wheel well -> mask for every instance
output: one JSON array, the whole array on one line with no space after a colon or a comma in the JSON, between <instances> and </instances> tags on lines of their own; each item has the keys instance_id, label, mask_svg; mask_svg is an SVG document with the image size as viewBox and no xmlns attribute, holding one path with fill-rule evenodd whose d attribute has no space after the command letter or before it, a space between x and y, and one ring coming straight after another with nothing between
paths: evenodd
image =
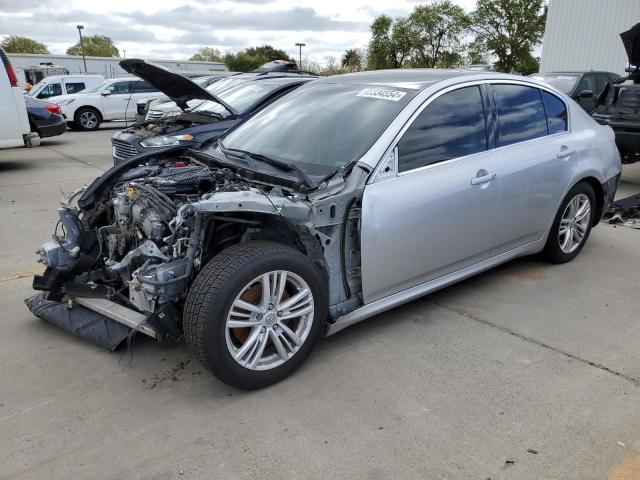
<instances>
[{"instance_id":1,"label":"wheel well","mask_svg":"<svg viewBox=\"0 0 640 480\"><path fill-rule=\"evenodd\" d=\"M589 184L592 188L595 194L596 200L596 215L594 216L593 225L595 226L600 220L603 214L604 200L604 193L603 188L600 182L594 177L587 177L581 180L581 182L585 182Z\"/></svg>"},{"instance_id":2,"label":"wheel well","mask_svg":"<svg viewBox=\"0 0 640 480\"><path fill-rule=\"evenodd\" d=\"M83 106L78 108L77 108L74 113L74 122L77 115L81 110L86 109L94 111L98 116L101 123L103 120L103 118L100 111L96 108L92 106Z\"/></svg>"}]
</instances>

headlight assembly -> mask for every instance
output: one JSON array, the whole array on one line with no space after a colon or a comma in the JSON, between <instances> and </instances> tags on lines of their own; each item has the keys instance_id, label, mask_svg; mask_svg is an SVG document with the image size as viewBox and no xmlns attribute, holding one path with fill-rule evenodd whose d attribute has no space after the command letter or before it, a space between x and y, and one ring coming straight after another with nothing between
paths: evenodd
<instances>
[{"instance_id":1,"label":"headlight assembly","mask_svg":"<svg viewBox=\"0 0 640 480\"><path fill-rule=\"evenodd\" d=\"M146 148L162 147L178 145L182 142L192 141L193 136L189 134L182 134L184 135L164 136L152 137L145 140L140 145Z\"/></svg>"}]
</instances>

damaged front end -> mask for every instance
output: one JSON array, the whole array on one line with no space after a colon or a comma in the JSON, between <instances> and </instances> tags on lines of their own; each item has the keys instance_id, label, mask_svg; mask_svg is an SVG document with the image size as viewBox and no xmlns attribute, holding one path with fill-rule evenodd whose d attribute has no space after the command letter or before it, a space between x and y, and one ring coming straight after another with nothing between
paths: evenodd
<instances>
[{"instance_id":1,"label":"damaged front end","mask_svg":"<svg viewBox=\"0 0 640 480\"><path fill-rule=\"evenodd\" d=\"M58 211L59 221L52 239L41 246L37 253L47 270L34 278L33 288L41 292L25 301L33 314L110 351L136 332L146 334L164 344L176 343L182 336L182 308L190 286L198 271L219 252L236 243L257 239L275 241L296 246L330 275L345 277L345 289L355 289L353 297L359 292L359 256L348 255L349 269L343 275L340 260L345 251L356 252L351 236L340 241L342 219L350 225L357 225L359 208L341 180L340 194L329 203L311 200L314 194L304 193L284 181L279 185L259 175L252 179L222 165L212 165L196 151L171 153L166 158L115 166L91 185L66 197ZM336 213L336 206L352 205L350 215ZM338 302L346 297L342 291L334 295ZM331 188L325 190L318 198L326 197ZM352 300L353 308L362 301Z\"/></svg>"}]
</instances>

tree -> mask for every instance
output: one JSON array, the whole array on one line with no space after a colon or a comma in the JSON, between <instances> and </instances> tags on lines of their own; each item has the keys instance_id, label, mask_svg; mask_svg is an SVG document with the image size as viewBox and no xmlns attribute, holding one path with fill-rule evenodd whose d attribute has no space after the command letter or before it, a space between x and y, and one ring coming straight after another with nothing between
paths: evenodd
<instances>
[{"instance_id":1,"label":"tree","mask_svg":"<svg viewBox=\"0 0 640 480\"><path fill-rule=\"evenodd\" d=\"M346 70L351 72L358 71L362 70L363 64L361 52L354 48L346 50L342 57L341 64L342 68Z\"/></svg>"},{"instance_id":2,"label":"tree","mask_svg":"<svg viewBox=\"0 0 640 480\"><path fill-rule=\"evenodd\" d=\"M5 38L0 45L8 53L44 54L48 54L50 53L46 45L35 40L25 37L14 35L12 35Z\"/></svg>"},{"instance_id":3,"label":"tree","mask_svg":"<svg viewBox=\"0 0 640 480\"><path fill-rule=\"evenodd\" d=\"M193 55L188 59L191 61L196 61L219 62L223 62L223 56L219 49L215 48L207 47L202 47Z\"/></svg>"},{"instance_id":4,"label":"tree","mask_svg":"<svg viewBox=\"0 0 640 480\"><path fill-rule=\"evenodd\" d=\"M94 35L83 37L84 53L88 56L115 57L119 57L119 50L115 47L111 38L101 35ZM83 54L79 41L75 45L67 49L67 55L74 55L78 56Z\"/></svg>"},{"instance_id":5,"label":"tree","mask_svg":"<svg viewBox=\"0 0 640 480\"><path fill-rule=\"evenodd\" d=\"M409 22L415 36L414 52L416 62L422 66L433 68L441 66L450 67L455 65L452 61L459 58L463 48L460 38L468 28L469 19L462 8L454 4L449 0L440 0L433 3L416 6L409 17Z\"/></svg>"},{"instance_id":6,"label":"tree","mask_svg":"<svg viewBox=\"0 0 640 480\"><path fill-rule=\"evenodd\" d=\"M223 59L229 69L233 71L248 72L253 70L268 62L275 60L284 60L294 62L283 50L276 49L269 45L248 48L241 52L235 53L227 52Z\"/></svg>"},{"instance_id":7,"label":"tree","mask_svg":"<svg viewBox=\"0 0 640 480\"><path fill-rule=\"evenodd\" d=\"M478 0L476 10L471 14L472 29L477 35L478 41L483 43L487 50L496 55L498 59L495 65L497 70L507 72L517 71L524 66L531 67L533 58L531 54L533 47L541 41L544 33L547 9L545 0Z\"/></svg>"},{"instance_id":8,"label":"tree","mask_svg":"<svg viewBox=\"0 0 640 480\"><path fill-rule=\"evenodd\" d=\"M407 18L400 17L393 20L389 16L381 15L375 19L370 28L372 35L368 48L367 68L372 69L401 68L406 60L409 56L416 40L415 35Z\"/></svg>"}]
</instances>

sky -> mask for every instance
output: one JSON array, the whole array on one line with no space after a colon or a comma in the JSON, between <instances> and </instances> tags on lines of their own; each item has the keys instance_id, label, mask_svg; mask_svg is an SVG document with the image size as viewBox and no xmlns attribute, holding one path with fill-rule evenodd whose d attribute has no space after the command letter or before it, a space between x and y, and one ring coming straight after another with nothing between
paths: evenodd
<instances>
[{"instance_id":1,"label":"sky","mask_svg":"<svg viewBox=\"0 0 640 480\"><path fill-rule=\"evenodd\" d=\"M306 43L302 56L324 64L328 56L339 58L347 48L364 48L369 41L369 24L378 15L384 13L393 17L408 15L416 4L428 2L417 0L206 0L201 1L139 0L94 0L90 2L79 0L39 0L35 2L21 2L17 0L0 0L0 37L11 35L26 36L45 43L51 52L61 54L79 39L76 24L84 25L83 35L101 34L109 36L121 52L126 49L126 57L186 59L203 46L215 47L223 51L240 51L247 47L268 44L283 50L295 58L299 57L296 42ZM452 0L469 12L475 7L475 0Z\"/></svg>"}]
</instances>

